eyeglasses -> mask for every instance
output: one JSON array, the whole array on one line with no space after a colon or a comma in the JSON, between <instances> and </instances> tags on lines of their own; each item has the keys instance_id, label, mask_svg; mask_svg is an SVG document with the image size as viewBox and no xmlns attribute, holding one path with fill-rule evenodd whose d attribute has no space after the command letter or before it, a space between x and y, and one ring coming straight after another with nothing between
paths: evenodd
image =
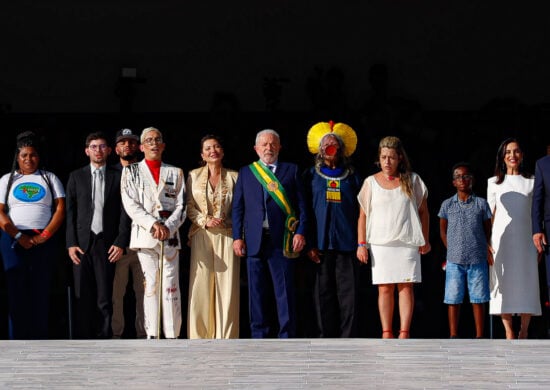
<instances>
[{"instance_id":1,"label":"eyeglasses","mask_svg":"<svg viewBox=\"0 0 550 390\"><path fill-rule=\"evenodd\" d=\"M151 145L162 144L163 142L163 141L162 137L156 137L154 138L146 138L143 142L144 144Z\"/></svg>"},{"instance_id":2,"label":"eyeglasses","mask_svg":"<svg viewBox=\"0 0 550 390\"><path fill-rule=\"evenodd\" d=\"M107 149L108 145L106 144L102 144L96 145L98 144L92 144L94 145L89 145L88 148L93 151L95 151L99 149L103 151L103 150Z\"/></svg>"},{"instance_id":3,"label":"eyeglasses","mask_svg":"<svg viewBox=\"0 0 550 390\"><path fill-rule=\"evenodd\" d=\"M473 177L473 175L472 175L466 174L468 175L457 175L453 176L453 180L471 180Z\"/></svg>"}]
</instances>

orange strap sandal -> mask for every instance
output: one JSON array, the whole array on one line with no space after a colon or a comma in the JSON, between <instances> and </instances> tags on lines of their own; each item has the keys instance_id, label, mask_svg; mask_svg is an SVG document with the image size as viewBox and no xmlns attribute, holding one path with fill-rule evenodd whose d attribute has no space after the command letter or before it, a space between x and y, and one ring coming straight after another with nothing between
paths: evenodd
<instances>
[{"instance_id":1,"label":"orange strap sandal","mask_svg":"<svg viewBox=\"0 0 550 390\"><path fill-rule=\"evenodd\" d=\"M383 330L382 334L382 338L385 339L393 339L394 337L393 331L391 330Z\"/></svg>"},{"instance_id":2,"label":"orange strap sandal","mask_svg":"<svg viewBox=\"0 0 550 390\"><path fill-rule=\"evenodd\" d=\"M409 337L409 331L407 330L400 330L399 333L399 338L402 339L408 339Z\"/></svg>"}]
</instances>

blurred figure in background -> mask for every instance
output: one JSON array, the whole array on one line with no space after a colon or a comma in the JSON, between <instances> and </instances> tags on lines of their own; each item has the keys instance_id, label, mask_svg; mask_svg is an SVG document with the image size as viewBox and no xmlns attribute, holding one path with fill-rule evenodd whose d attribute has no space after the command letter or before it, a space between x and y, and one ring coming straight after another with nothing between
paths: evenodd
<instances>
[{"instance_id":1,"label":"blurred figure in background","mask_svg":"<svg viewBox=\"0 0 550 390\"><path fill-rule=\"evenodd\" d=\"M130 274L132 275L133 289L135 297L135 330L137 338L145 338L143 298L144 294L144 278L140 263L136 252L128 247L125 250L125 254L116 262L114 279L112 300L113 304L112 329L112 338L121 338L125 328L124 305L124 297L126 292ZM119 169L122 173L123 168L138 161L139 147L139 136L133 133L131 129L123 129L117 132L115 143L115 151L119 158L119 163L115 164L115 168ZM130 230L131 220L124 210L124 218Z\"/></svg>"}]
</instances>

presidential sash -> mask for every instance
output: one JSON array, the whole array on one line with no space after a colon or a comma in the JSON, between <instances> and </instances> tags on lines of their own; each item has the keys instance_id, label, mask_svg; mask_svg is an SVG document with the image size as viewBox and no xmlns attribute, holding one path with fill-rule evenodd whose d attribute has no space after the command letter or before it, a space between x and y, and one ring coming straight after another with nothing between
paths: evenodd
<instances>
[{"instance_id":1,"label":"presidential sash","mask_svg":"<svg viewBox=\"0 0 550 390\"><path fill-rule=\"evenodd\" d=\"M288 258L295 258L299 256L299 252L293 251L292 239L298 226L299 222L287 196L284 188L275 176L272 171L262 164L257 161L249 165L252 172L263 187L286 215L283 249L284 256Z\"/></svg>"}]
</instances>

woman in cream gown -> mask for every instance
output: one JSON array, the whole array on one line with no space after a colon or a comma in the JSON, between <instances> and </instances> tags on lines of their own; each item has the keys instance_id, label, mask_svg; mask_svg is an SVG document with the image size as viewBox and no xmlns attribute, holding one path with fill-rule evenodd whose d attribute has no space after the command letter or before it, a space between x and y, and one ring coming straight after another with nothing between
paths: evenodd
<instances>
[{"instance_id":1,"label":"woman in cream gown","mask_svg":"<svg viewBox=\"0 0 550 390\"><path fill-rule=\"evenodd\" d=\"M188 310L188 335L189 339L200 338L239 338L239 303L240 259L234 255L233 248L231 214L233 190L237 177L237 172L222 167L224 153L219 136L207 135L201 139L201 155L204 165L190 172L187 181L187 215L192 223L189 233L191 252Z\"/></svg>"},{"instance_id":2,"label":"woman in cream gown","mask_svg":"<svg viewBox=\"0 0 550 390\"><path fill-rule=\"evenodd\" d=\"M490 270L491 297L490 302L490 314L501 316L507 339L516 338L512 325L512 314L521 314L521 327L519 331L519 338L527 338L531 315L541 315L537 253L532 241L530 213L534 182L534 178L524 172L522 167L523 153L517 140L510 138L502 142L498 150L495 169L495 176L488 179L487 199L493 213L493 223L491 244L494 251L494 264Z\"/></svg>"}]
</instances>

